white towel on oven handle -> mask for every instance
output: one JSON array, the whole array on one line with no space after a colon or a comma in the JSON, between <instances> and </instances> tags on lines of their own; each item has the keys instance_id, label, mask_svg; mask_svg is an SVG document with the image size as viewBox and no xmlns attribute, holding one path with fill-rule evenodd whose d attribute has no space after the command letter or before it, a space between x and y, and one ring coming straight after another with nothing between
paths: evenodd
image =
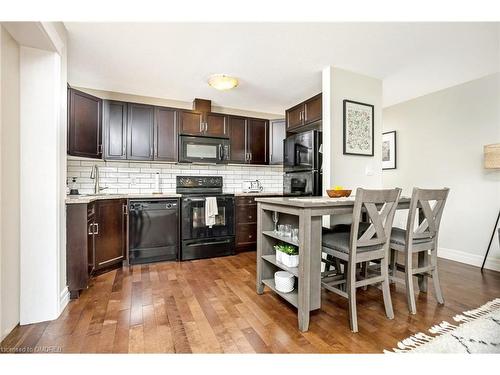
<instances>
[{"instance_id":1,"label":"white towel on oven handle","mask_svg":"<svg viewBox=\"0 0 500 375\"><path fill-rule=\"evenodd\" d=\"M215 197L206 197L205 200L206 200L205 205L205 224L210 228L214 225L216 221L215 218L218 213L217 198Z\"/></svg>"}]
</instances>

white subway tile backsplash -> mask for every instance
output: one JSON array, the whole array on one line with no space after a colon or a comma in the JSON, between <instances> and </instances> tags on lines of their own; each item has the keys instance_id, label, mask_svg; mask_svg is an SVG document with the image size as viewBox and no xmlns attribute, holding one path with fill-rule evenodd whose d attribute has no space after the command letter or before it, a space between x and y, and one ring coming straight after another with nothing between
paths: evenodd
<instances>
[{"instance_id":1,"label":"white subway tile backsplash","mask_svg":"<svg viewBox=\"0 0 500 375\"><path fill-rule=\"evenodd\" d=\"M78 159L67 159L67 169L68 181L72 177L77 177L76 185L81 193L93 193L94 181L89 177L93 165L97 164L100 168L101 187L107 187L106 192L124 194L129 193L153 193L156 172L160 172L160 187L163 192L175 192L176 180L176 175L193 175L222 176L224 183L224 191L228 193L237 193L242 192L242 181L259 179L262 184L264 192L281 192L283 181L283 167L277 166L215 165L193 164L154 163L140 162L86 160Z\"/></svg>"}]
</instances>

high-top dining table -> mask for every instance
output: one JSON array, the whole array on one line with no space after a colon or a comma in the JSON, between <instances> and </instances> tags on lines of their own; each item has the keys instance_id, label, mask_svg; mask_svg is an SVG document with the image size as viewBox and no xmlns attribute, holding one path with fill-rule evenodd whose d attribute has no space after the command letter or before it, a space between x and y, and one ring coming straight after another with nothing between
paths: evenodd
<instances>
[{"instance_id":1,"label":"high-top dining table","mask_svg":"<svg viewBox=\"0 0 500 375\"><path fill-rule=\"evenodd\" d=\"M298 326L300 331L307 331L309 326L309 318L310 312L321 307L321 256L322 217L326 215L341 215L352 214L354 205L354 197L344 198L312 197L275 197L271 198L255 198L258 203L257 222L257 265L256 288L258 294L263 294L265 285L298 309ZM276 261L274 245L279 242L285 242L298 247L299 257L299 267L291 268ZM292 273L296 278L296 287L292 292L284 293L277 290L274 281L274 273L279 270L283 270ZM299 228L298 240L280 235L274 231L273 212L277 212L281 223L289 223ZM408 209L410 201L408 197L401 197L397 209Z\"/></svg>"}]
</instances>

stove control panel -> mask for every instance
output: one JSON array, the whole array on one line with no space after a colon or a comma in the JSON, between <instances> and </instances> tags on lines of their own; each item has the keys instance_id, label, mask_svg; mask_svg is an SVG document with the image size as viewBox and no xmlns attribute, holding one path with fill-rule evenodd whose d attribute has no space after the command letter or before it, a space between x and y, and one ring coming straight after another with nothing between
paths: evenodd
<instances>
[{"instance_id":1,"label":"stove control panel","mask_svg":"<svg viewBox=\"0 0 500 375\"><path fill-rule=\"evenodd\" d=\"M177 176L176 181L176 188L199 188L203 187L212 188L223 188L223 180L222 176Z\"/></svg>"}]
</instances>

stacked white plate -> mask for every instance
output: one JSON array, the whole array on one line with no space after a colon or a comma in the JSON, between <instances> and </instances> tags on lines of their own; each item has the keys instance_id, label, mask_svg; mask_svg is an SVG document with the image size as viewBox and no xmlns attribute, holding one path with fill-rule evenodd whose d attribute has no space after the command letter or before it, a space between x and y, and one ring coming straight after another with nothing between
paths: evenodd
<instances>
[{"instance_id":1,"label":"stacked white plate","mask_svg":"<svg viewBox=\"0 0 500 375\"><path fill-rule=\"evenodd\" d=\"M294 286L295 280L294 275L290 273L285 271L279 271L275 273L275 284L276 290L277 290L283 293L288 293L294 290Z\"/></svg>"}]
</instances>

